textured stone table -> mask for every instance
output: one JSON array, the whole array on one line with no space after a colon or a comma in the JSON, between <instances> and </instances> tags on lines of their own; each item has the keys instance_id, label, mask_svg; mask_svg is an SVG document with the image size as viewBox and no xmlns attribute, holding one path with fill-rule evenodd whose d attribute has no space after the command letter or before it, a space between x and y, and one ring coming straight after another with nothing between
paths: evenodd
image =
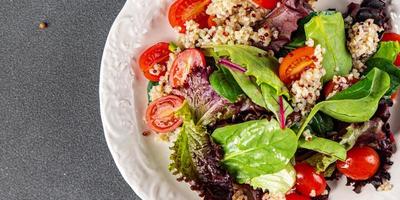
<instances>
[{"instance_id":1,"label":"textured stone table","mask_svg":"<svg viewBox=\"0 0 400 200\"><path fill-rule=\"evenodd\" d=\"M58 199L78 200L125 199L139 199L125 182L119 173L106 146L101 123L98 98L98 84L101 56L108 32L114 19L126 0L0 0L0 170L0 200L11 200L33 199L37 200ZM48 29L40 30L38 26L42 20L48 22Z\"/></svg>"}]
</instances>

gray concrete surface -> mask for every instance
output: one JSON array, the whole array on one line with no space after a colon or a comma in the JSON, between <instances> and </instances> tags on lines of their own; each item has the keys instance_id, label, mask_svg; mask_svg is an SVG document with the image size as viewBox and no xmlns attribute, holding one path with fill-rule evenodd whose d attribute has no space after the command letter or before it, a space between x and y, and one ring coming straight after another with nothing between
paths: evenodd
<instances>
[{"instance_id":1,"label":"gray concrete surface","mask_svg":"<svg viewBox=\"0 0 400 200\"><path fill-rule=\"evenodd\" d=\"M36 200L59 199L78 200L139 199L125 182L116 167L109 152L103 134L98 103L98 87L101 56L109 28L126 0L0 0L0 196L0 200ZM50 24L46 30L39 30L38 25L43 19Z\"/></svg>"}]
</instances>

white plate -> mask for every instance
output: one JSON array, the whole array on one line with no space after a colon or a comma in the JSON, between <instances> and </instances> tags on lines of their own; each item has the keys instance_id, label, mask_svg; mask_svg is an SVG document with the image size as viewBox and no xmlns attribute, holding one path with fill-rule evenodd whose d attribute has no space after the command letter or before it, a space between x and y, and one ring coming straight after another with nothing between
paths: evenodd
<instances>
[{"instance_id":1,"label":"white plate","mask_svg":"<svg viewBox=\"0 0 400 200\"><path fill-rule=\"evenodd\" d=\"M167 144L157 140L155 136L143 137L142 133L145 128L143 118L147 100L146 88L147 82L136 65L136 59L139 53L146 47L157 42L174 40L176 35L170 27L166 17L167 8L171 0L128 0L113 24L106 43L101 64L100 85L100 99L101 113L106 140L112 155L122 175L135 192L144 200L184 200L199 199L196 193L191 191L186 183L177 182L175 177L168 172L169 150ZM344 187L344 180L340 181L333 191L330 199L335 200L339 199L366 200L397 200L400 195L400 163L399 152L392 157L395 163L391 170L392 182L395 186L391 192L376 192L370 185L359 195L352 192L350 187ZM347 0L320 0L317 7L324 8L331 8L340 5L347 5ZM395 27L399 33L400 23L400 16L395 14L400 12L393 12L392 17L397 23ZM399 111L399 105L396 105L396 113L392 121L400 122ZM392 10L400 10L400 1L394 0L396 6L392 6ZM400 123L392 123L395 130L399 130ZM135 70L130 70L132 65ZM400 141L399 135L397 135L398 141Z\"/></svg>"}]
</instances>

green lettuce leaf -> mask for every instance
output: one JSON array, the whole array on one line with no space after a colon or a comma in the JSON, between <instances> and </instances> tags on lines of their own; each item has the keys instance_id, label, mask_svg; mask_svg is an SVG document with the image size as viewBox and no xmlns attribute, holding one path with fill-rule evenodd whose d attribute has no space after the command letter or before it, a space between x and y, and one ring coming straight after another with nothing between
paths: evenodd
<instances>
[{"instance_id":1,"label":"green lettuce leaf","mask_svg":"<svg viewBox=\"0 0 400 200\"><path fill-rule=\"evenodd\" d=\"M217 58L224 57L229 57L232 62L241 66L247 69L245 73L246 75L256 77L256 83L259 85L263 83L267 84L273 88L278 96L283 94L287 94L288 92L284 84L280 79L277 74L279 64L275 57L268 56L267 52L261 49L255 47L243 45L215 45L208 49L208 51L213 51L212 55Z\"/></svg>"},{"instance_id":2,"label":"green lettuce leaf","mask_svg":"<svg viewBox=\"0 0 400 200\"><path fill-rule=\"evenodd\" d=\"M251 183L251 179L262 175L275 173L285 168L294 154L297 148L297 139L295 134L290 128L281 129L279 123L275 120L268 121L264 119L265 120L256 120L234 125L231 125L216 129L212 135L213 140L222 146L224 151L224 157L223 162L230 173L234 175L239 183Z\"/></svg>"},{"instance_id":3,"label":"green lettuce leaf","mask_svg":"<svg viewBox=\"0 0 400 200\"><path fill-rule=\"evenodd\" d=\"M216 199L227 200L231 197L233 189L233 182L230 176L220 163L219 153L206 130L201 126L196 126L193 120L193 114L185 100L183 106L175 114L183 119L183 124L176 140L171 148L172 152L170 157L171 161L169 169L174 175L179 175L182 180L189 182L194 189L199 191L204 197L204 199Z\"/></svg>"},{"instance_id":4,"label":"green lettuce leaf","mask_svg":"<svg viewBox=\"0 0 400 200\"><path fill-rule=\"evenodd\" d=\"M366 73L370 71L370 70L374 68L378 68L388 73L390 77L390 87L388 91L387 91L385 95L389 96L398 90L400 86L400 69L393 64L393 61L391 61L387 59L379 58L375 58L375 55L374 58L369 59L366 63L368 67Z\"/></svg>"},{"instance_id":5,"label":"green lettuce leaf","mask_svg":"<svg viewBox=\"0 0 400 200\"><path fill-rule=\"evenodd\" d=\"M275 173L271 174L267 174L252 178L250 181L250 185L256 188L260 188L271 193L276 194L284 194L290 190L291 189L292 189L296 181L296 172L292 165L288 164L285 168Z\"/></svg>"},{"instance_id":6,"label":"green lettuce leaf","mask_svg":"<svg viewBox=\"0 0 400 200\"><path fill-rule=\"evenodd\" d=\"M334 75L347 75L352 67L352 60L351 56L346 47L346 40L344 24L343 16L340 12L330 11L326 11L322 12L319 12L318 15L313 17L304 27L306 35L307 40L311 38L315 41L315 44L319 44L327 50L323 56L323 60L322 64L326 71L326 75L324 77L324 82L328 81L332 79Z\"/></svg>"},{"instance_id":7,"label":"green lettuce leaf","mask_svg":"<svg viewBox=\"0 0 400 200\"><path fill-rule=\"evenodd\" d=\"M381 58L386 59L390 61L393 63L397 57L397 56L400 52L400 42L396 41L386 41L384 42L380 42L380 46L378 50L373 57L374 58Z\"/></svg>"},{"instance_id":8,"label":"green lettuce leaf","mask_svg":"<svg viewBox=\"0 0 400 200\"><path fill-rule=\"evenodd\" d=\"M313 132L314 132L319 136L325 136L326 134L327 133L334 130L334 123L332 118L325 114L321 112L317 112L311 120L309 125Z\"/></svg>"},{"instance_id":9,"label":"green lettuce leaf","mask_svg":"<svg viewBox=\"0 0 400 200\"><path fill-rule=\"evenodd\" d=\"M157 82L149 81L147 87L147 91L148 103L150 103L150 99L151 99L149 94L150 94L151 89L155 86L159 85L159 82Z\"/></svg>"},{"instance_id":10,"label":"green lettuce leaf","mask_svg":"<svg viewBox=\"0 0 400 200\"><path fill-rule=\"evenodd\" d=\"M220 67L217 71L215 71L210 75L209 80L212 87L219 95L224 97L230 101L230 102L235 103L243 92L242 90L232 75L229 70L224 67Z\"/></svg>"},{"instance_id":11,"label":"green lettuce leaf","mask_svg":"<svg viewBox=\"0 0 400 200\"><path fill-rule=\"evenodd\" d=\"M299 142L299 147L302 148L318 152L335 158L344 161L346 158L346 152L347 152L344 146L334 141L324 138L317 137L313 137L310 141L307 141L303 139L302 138Z\"/></svg>"},{"instance_id":12,"label":"green lettuce leaf","mask_svg":"<svg viewBox=\"0 0 400 200\"><path fill-rule=\"evenodd\" d=\"M277 75L277 69L279 64L275 58L268 56L266 51L251 46L239 45L217 45L207 49L207 54L219 59L221 57L228 57L234 63L246 68L246 72L244 73L229 69L234 79L247 96L256 104L269 110L275 114L277 119L280 120L278 116L279 112L279 103L278 99L280 95L286 95L288 98L288 91L284 84ZM285 117L291 114L294 111L284 98Z\"/></svg>"},{"instance_id":13,"label":"green lettuce leaf","mask_svg":"<svg viewBox=\"0 0 400 200\"><path fill-rule=\"evenodd\" d=\"M349 88L338 93L328 100L318 103L311 111L303 123L298 133L299 137L310 121L317 112L320 111L338 120L349 123L358 122L364 122L369 120L375 113L378 107L379 101L390 87L390 78L387 73L377 68L374 68L368 73L366 77Z\"/></svg>"}]
</instances>

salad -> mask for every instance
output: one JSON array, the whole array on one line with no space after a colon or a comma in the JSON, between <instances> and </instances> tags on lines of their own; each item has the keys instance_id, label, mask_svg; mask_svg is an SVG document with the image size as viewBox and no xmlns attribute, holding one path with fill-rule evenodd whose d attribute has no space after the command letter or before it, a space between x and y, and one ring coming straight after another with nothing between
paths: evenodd
<instances>
[{"instance_id":1,"label":"salad","mask_svg":"<svg viewBox=\"0 0 400 200\"><path fill-rule=\"evenodd\" d=\"M186 181L204 200L273 200L277 199L298 200L323 200L329 198L330 188L326 181L347 177L347 185L359 194L365 185L372 184L378 192L392 189L388 169L392 164L391 157L395 150L394 135L388 124L389 112L400 85L400 35L391 31L391 24L386 11L387 2L383 0L364 0L359 4L351 3L346 14L333 10L315 11L314 1L298 0L175 0L169 8L168 19L171 25L179 34L178 40L160 42L146 49L139 57L138 63L145 77L149 80L148 89L149 104L146 111L145 120L149 129L143 135L155 133L166 142L171 142L170 171L181 181Z\"/></svg>"}]
</instances>

